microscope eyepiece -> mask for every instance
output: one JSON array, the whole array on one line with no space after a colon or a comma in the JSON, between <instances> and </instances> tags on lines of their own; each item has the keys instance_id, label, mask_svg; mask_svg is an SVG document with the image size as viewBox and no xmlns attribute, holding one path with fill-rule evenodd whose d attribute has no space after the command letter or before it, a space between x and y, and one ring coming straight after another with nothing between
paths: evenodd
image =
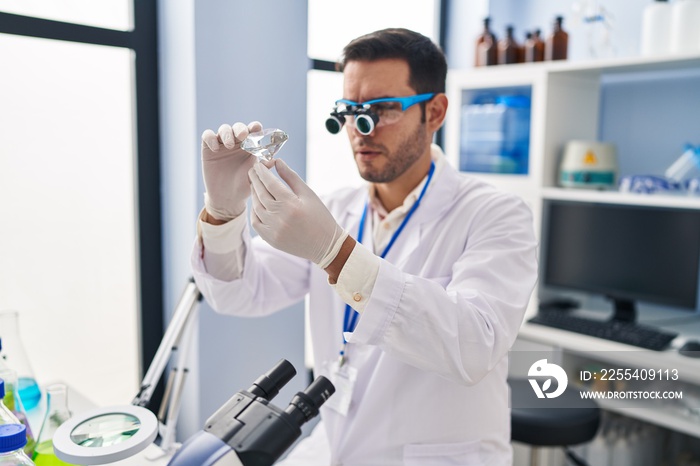
<instances>
[{"instance_id":1,"label":"microscope eyepiece","mask_svg":"<svg viewBox=\"0 0 700 466\"><path fill-rule=\"evenodd\" d=\"M296 422L299 427L319 414L319 409L335 391L334 385L325 377L319 376L302 392L298 392L292 399L285 411Z\"/></svg>"},{"instance_id":2,"label":"microscope eyepiece","mask_svg":"<svg viewBox=\"0 0 700 466\"><path fill-rule=\"evenodd\" d=\"M252 394L256 396L261 397L269 401L273 399L286 384L296 375L296 371L292 364L283 358L274 367L264 374L259 377L248 390Z\"/></svg>"}]
</instances>

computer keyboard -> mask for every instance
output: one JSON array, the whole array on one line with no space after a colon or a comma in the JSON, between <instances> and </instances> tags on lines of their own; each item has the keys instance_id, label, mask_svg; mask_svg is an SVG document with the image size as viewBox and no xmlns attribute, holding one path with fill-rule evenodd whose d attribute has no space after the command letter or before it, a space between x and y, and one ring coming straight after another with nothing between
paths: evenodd
<instances>
[{"instance_id":1,"label":"computer keyboard","mask_svg":"<svg viewBox=\"0 0 700 466\"><path fill-rule=\"evenodd\" d=\"M565 330L648 349L658 351L666 349L678 333L671 332L630 322L616 321L598 321L571 315L565 312L557 311L540 312L528 322Z\"/></svg>"}]
</instances>

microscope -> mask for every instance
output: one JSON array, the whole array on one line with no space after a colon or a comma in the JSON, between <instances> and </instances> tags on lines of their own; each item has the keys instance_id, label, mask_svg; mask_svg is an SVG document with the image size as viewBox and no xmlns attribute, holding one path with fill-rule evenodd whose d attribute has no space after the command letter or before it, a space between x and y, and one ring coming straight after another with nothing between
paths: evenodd
<instances>
[{"instance_id":1,"label":"microscope","mask_svg":"<svg viewBox=\"0 0 700 466\"><path fill-rule=\"evenodd\" d=\"M223 405L206 421L204 429L193 436L185 442L168 464L168 466L270 466L301 436L301 426L318 415L319 409L336 390L327 378L319 376L303 391L296 394L284 411L270 403L284 385L297 373L289 361L282 359L271 369L257 379L249 389L238 392Z\"/></svg>"}]
</instances>

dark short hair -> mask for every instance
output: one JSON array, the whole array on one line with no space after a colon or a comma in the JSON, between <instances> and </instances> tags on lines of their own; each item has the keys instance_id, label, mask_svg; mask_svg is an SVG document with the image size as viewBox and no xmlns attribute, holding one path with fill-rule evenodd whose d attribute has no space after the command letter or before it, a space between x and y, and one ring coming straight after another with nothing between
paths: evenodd
<instances>
[{"instance_id":1,"label":"dark short hair","mask_svg":"<svg viewBox=\"0 0 700 466\"><path fill-rule=\"evenodd\" d=\"M342 72L349 61L373 61L383 59L402 59L408 63L410 73L409 84L419 94L432 92L437 93L444 93L446 84L447 64L443 51L429 38L419 33L404 28L390 28L373 32L354 39L344 48L343 53L337 67Z\"/></svg>"}]
</instances>

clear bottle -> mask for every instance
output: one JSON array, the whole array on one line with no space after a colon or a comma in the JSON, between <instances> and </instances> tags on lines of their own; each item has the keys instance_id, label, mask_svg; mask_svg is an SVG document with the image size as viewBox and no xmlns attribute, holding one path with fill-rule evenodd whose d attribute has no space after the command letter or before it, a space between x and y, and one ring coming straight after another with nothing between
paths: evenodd
<instances>
[{"instance_id":1,"label":"clear bottle","mask_svg":"<svg viewBox=\"0 0 700 466\"><path fill-rule=\"evenodd\" d=\"M641 54L644 56L660 56L669 54L671 47L671 31L672 5L666 0L656 0L652 3L647 5L643 11L641 46Z\"/></svg>"},{"instance_id":2,"label":"clear bottle","mask_svg":"<svg viewBox=\"0 0 700 466\"><path fill-rule=\"evenodd\" d=\"M18 424L20 423L18 419L10 409L6 406L4 402L5 392L5 387L4 380L0 378L0 425L9 424Z\"/></svg>"},{"instance_id":3,"label":"clear bottle","mask_svg":"<svg viewBox=\"0 0 700 466\"><path fill-rule=\"evenodd\" d=\"M483 20L484 26L482 33L478 36L476 41L475 62L475 67L497 65L497 39L494 33L490 29L490 18L488 17Z\"/></svg>"},{"instance_id":4,"label":"clear bottle","mask_svg":"<svg viewBox=\"0 0 700 466\"><path fill-rule=\"evenodd\" d=\"M686 54L697 53L700 49L700 28L697 27L700 22L700 0L679 0L673 2L672 16L671 21L671 43L670 47L672 53Z\"/></svg>"},{"instance_id":5,"label":"clear bottle","mask_svg":"<svg viewBox=\"0 0 700 466\"><path fill-rule=\"evenodd\" d=\"M5 466L36 466L23 450L27 440L25 426L20 424L7 424L5 425L0 425L0 465Z\"/></svg>"},{"instance_id":6,"label":"clear bottle","mask_svg":"<svg viewBox=\"0 0 700 466\"><path fill-rule=\"evenodd\" d=\"M521 48L514 36L514 27L509 25L506 29L506 37L498 42L498 64L507 64L518 63L521 54L520 50Z\"/></svg>"},{"instance_id":7,"label":"clear bottle","mask_svg":"<svg viewBox=\"0 0 700 466\"><path fill-rule=\"evenodd\" d=\"M17 311L6 310L0 312L0 336L2 348L2 356L7 366L18 373L18 388L19 396L22 400L25 409L30 410L37 406L41 398L41 393L32 369L20 336L19 327L19 316Z\"/></svg>"},{"instance_id":8,"label":"clear bottle","mask_svg":"<svg viewBox=\"0 0 700 466\"><path fill-rule=\"evenodd\" d=\"M541 33L540 29L536 29L530 37L526 41L524 47L524 62L539 62L544 61L545 51L545 44L541 37Z\"/></svg>"},{"instance_id":9,"label":"clear bottle","mask_svg":"<svg viewBox=\"0 0 700 466\"><path fill-rule=\"evenodd\" d=\"M69 464L59 459L55 454L53 446L53 436L60 425L67 421L71 417L71 413L68 408L67 397L67 389L66 385L60 384L55 384L47 387L47 411L37 441L33 460L37 466L64 466Z\"/></svg>"},{"instance_id":10,"label":"clear bottle","mask_svg":"<svg viewBox=\"0 0 700 466\"><path fill-rule=\"evenodd\" d=\"M563 60L567 59L568 51L568 33L562 28L563 19L562 15L555 18L553 32L547 39L545 43L545 58L547 61L556 60Z\"/></svg>"},{"instance_id":11,"label":"clear bottle","mask_svg":"<svg viewBox=\"0 0 700 466\"><path fill-rule=\"evenodd\" d=\"M3 401L5 405L14 414L21 424L25 426L25 432L27 439L25 447L25 452L31 457L34 451L35 441L31 428L21 401L16 391L17 383L17 373L11 370L1 370L0 377L4 381L5 395Z\"/></svg>"}]
</instances>

